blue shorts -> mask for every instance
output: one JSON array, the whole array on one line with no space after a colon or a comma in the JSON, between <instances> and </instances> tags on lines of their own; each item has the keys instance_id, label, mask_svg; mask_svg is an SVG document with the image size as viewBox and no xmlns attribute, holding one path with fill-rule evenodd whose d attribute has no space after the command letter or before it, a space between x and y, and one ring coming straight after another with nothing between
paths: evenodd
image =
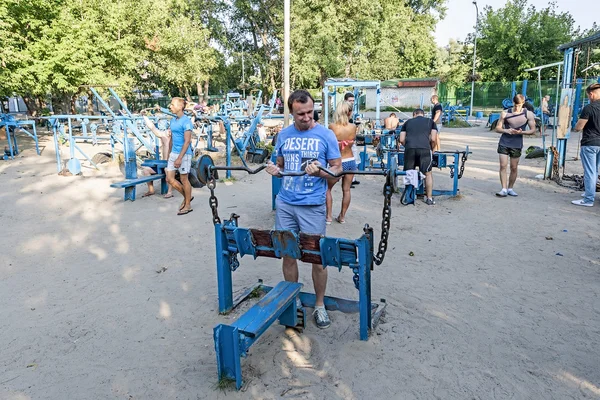
<instances>
[{"instance_id":1,"label":"blue shorts","mask_svg":"<svg viewBox=\"0 0 600 400\"><path fill-rule=\"evenodd\" d=\"M342 171L355 171L357 170L357 166L356 162L354 158L350 159L346 159L342 160Z\"/></svg>"},{"instance_id":2,"label":"blue shorts","mask_svg":"<svg viewBox=\"0 0 600 400\"><path fill-rule=\"evenodd\" d=\"M312 206L306 205L291 205L284 202L277 197L276 202L276 213L275 230L288 230L309 234L326 235L326 204Z\"/></svg>"}]
</instances>

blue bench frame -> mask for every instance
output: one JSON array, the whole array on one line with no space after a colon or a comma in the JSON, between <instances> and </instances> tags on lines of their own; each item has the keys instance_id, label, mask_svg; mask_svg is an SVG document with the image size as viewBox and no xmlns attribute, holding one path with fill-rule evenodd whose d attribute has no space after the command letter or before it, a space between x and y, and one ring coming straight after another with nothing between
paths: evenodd
<instances>
[{"instance_id":1,"label":"blue bench frame","mask_svg":"<svg viewBox=\"0 0 600 400\"><path fill-rule=\"evenodd\" d=\"M219 380L232 379L236 381L236 389L240 389L243 383L241 371L241 357L246 357L248 350L270 326L275 320L279 319L280 324L289 327L296 327L298 323L298 310L296 301L303 285L299 283L282 281L271 290L257 303L231 325L221 324L215 327L213 332L217 362ZM304 324L304 318L302 318L302 327ZM301 314L304 315L304 309Z\"/></svg>"},{"instance_id":2,"label":"blue bench frame","mask_svg":"<svg viewBox=\"0 0 600 400\"><path fill-rule=\"evenodd\" d=\"M166 194L168 191L168 185L166 179L166 174L163 172L167 165L167 160L147 160L142 163L142 166L151 167L155 169L157 173L153 175L137 178L137 172L136 155L133 146L133 139L128 139L125 143L129 142L129 145L125 146L127 151L125 156L130 159L126 163L126 180L113 183L110 186L114 188L125 188L124 201L135 201L136 195L136 186L141 184L160 179L161 181L161 194Z\"/></svg>"}]
</instances>

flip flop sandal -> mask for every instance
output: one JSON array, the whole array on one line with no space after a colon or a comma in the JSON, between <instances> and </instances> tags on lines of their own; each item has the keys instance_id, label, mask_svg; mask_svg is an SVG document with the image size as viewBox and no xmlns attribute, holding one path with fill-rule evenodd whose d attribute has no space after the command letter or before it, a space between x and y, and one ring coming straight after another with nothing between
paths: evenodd
<instances>
[{"instance_id":1,"label":"flip flop sandal","mask_svg":"<svg viewBox=\"0 0 600 400\"><path fill-rule=\"evenodd\" d=\"M172 194L165 194L163 197L163 198L168 199L174 197L174 195Z\"/></svg>"},{"instance_id":2,"label":"flip flop sandal","mask_svg":"<svg viewBox=\"0 0 600 400\"><path fill-rule=\"evenodd\" d=\"M181 205L179 209L180 211L184 208L185 204ZM194 199L193 195L190 200L190 204Z\"/></svg>"},{"instance_id":3,"label":"flip flop sandal","mask_svg":"<svg viewBox=\"0 0 600 400\"><path fill-rule=\"evenodd\" d=\"M188 209L190 210L180 211L176 214L178 215L185 215L190 213L194 210L192 209Z\"/></svg>"},{"instance_id":4,"label":"flip flop sandal","mask_svg":"<svg viewBox=\"0 0 600 400\"><path fill-rule=\"evenodd\" d=\"M339 216L334 219L339 223L342 224L346 223L345 222L345 220L340 219Z\"/></svg>"},{"instance_id":5,"label":"flip flop sandal","mask_svg":"<svg viewBox=\"0 0 600 400\"><path fill-rule=\"evenodd\" d=\"M147 192L141 196L143 197L141 198L149 197L154 195L154 193L151 193Z\"/></svg>"},{"instance_id":6,"label":"flip flop sandal","mask_svg":"<svg viewBox=\"0 0 600 400\"><path fill-rule=\"evenodd\" d=\"M326 225L331 225L332 221L333 220L326 220Z\"/></svg>"}]
</instances>

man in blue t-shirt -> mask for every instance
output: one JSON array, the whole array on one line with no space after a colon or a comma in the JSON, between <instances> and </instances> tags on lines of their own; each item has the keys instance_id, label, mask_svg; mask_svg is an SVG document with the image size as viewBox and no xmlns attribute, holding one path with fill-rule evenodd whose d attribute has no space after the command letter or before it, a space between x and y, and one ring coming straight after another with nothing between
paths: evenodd
<instances>
[{"instance_id":1,"label":"man in blue t-shirt","mask_svg":"<svg viewBox=\"0 0 600 400\"><path fill-rule=\"evenodd\" d=\"M314 100L306 90L295 90L288 99L288 106L294 120L294 124L284 129L278 134L275 150L277 157L276 165L270 162L266 170L270 174L276 176L281 172L294 172L305 171L305 175L283 177L281 188L276 201L276 230L290 230L309 234L326 235L326 202L327 179L337 179L319 170L318 166L329 166L329 170L335 173L341 172L341 157L337 139L332 131L316 123L313 118ZM319 264L312 264L312 276L316 298L314 316L318 328L326 328L330 326L330 321L324 306L324 299L327 281L327 271ZM296 259L283 257L283 273L285 281L298 282L298 267Z\"/></svg>"},{"instance_id":2,"label":"man in blue t-shirt","mask_svg":"<svg viewBox=\"0 0 600 400\"><path fill-rule=\"evenodd\" d=\"M183 195L184 199L179 208L178 215L184 215L193 211L190 204L191 200L191 185L189 181L188 176L191 166L192 154L192 150L190 145L193 126L191 119L183 113L187 102L182 98L174 96L169 107L176 116L172 118L170 122L171 139L171 148L166 169L166 180L173 188ZM181 183L175 179L175 172L179 170Z\"/></svg>"}]
</instances>

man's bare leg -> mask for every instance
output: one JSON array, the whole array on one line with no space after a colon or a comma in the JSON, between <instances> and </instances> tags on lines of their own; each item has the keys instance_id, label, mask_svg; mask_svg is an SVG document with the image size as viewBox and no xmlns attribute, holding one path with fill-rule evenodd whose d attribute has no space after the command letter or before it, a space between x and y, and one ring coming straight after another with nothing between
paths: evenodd
<instances>
[{"instance_id":1,"label":"man's bare leg","mask_svg":"<svg viewBox=\"0 0 600 400\"><path fill-rule=\"evenodd\" d=\"M167 181L171 187L178 191L185 198L184 190L183 187L181 183L175 179L175 175L176 171L174 170L169 170L164 172L166 172L166 177Z\"/></svg>"},{"instance_id":2,"label":"man's bare leg","mask_svg":"<svg viewBox=\"0 0 600 400\"><path fill-rule=\"evenodd\" d=\"M508 184L508 189L512 189L517 178L518 174L518 166L520 159L521 158L510 158L510 174Z\"/></svg>"},{"instance_id":3,"label":"man's bare leg","mask_svg":"<svg viewBox=\"0 0 600 400\"><path fill-rule=\"evenodd\" d=\"M327 269L320 264L312 264L312 276L313 282L316 298L315 306L324 306L324 299L327 283Z\"/></svg>"},{"instance_id":4,"label":"man's bare leg","mask_svg":"<svg viewBox=\"0 0 600 400\"><path fill-rule=\"evenodd\" d=\"M500 163L499 172L500 180L502 187L502 189L507 189L507 171L508 159L508 155L503 154L499 154L499 165Z\"/></svg>"},{"instance_id":5,"label":"man's bare leg","mask_svg":"<svg viewBox=\"0 0 600 400\"><path fill-rule=\"evenodd\" d=\"M285 281L292 282L298 282L299 276L297 260L293 258L283 257L283 261L282 268Z\"/></svg>"},{"instance_id":6,"label":"man's bare leg","mask_svg":"<svg viewBox=\"0 0 600 400\"><path fill-rule=\"evenodd\" d=\"M432 173L431 171L424 174L426 175L425 184L426 196L428 199L432 199L433 183L433 178Z\"/></svg>"},{"instance_id":7,"label":"man's bare leg","mask_svg":"<svg viewBox=\"0 0 600 400\"><path fill-rule=\"evenodd\" d=\"M181 212L185 212L191 210L191 204L190 206L191 198L191 192L192 190L191 185L188 178L188 174L180 174L180 177L183 189L184 200L180 209Z\"/></svg>"}]
</instances>

